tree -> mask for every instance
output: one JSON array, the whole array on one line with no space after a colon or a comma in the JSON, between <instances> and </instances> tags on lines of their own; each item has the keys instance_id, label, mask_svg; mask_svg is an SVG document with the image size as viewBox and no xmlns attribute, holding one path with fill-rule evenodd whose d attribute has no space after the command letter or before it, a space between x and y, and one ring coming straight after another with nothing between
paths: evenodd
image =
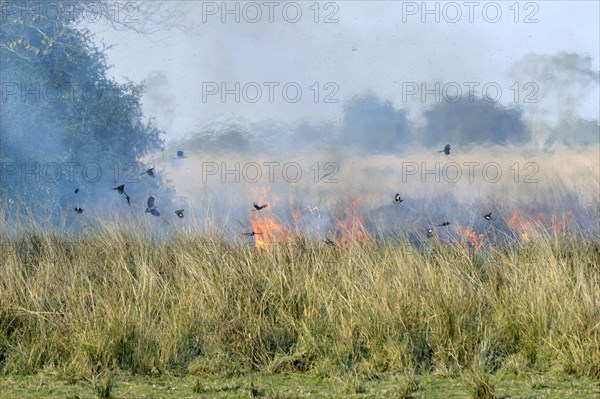
<instances>
[{"instance_id":1,"label":"tree","mask_svg":"<svg viewBox=\"0 0 600 399\"><path fill-rule=\"evenodd\" d=\"M140 100L144 87L132 82L121 84L107 77L108 66L103 52L96 47L86 31L73 27L74 21L58 21L48 18L47 11L35 3L2 1L0 5L5 12L0 23L0 73L2 84L2 108L0 116L0 160L4 165L0 198L2 205L17 205L40 213L48 210L47 206L70 207L69 195L73 186L88 185L87 199L99 204L111 185L121 178L112 169L124 169L129 162L137 162L141 170L145 165L141 160L164 146L160 130L153 125L150 119L143 121ZM97 181L83 176L66 176L68 165L82 165L96 164L103 174ZM169 190L160 176L150 184L156 189ZM82 7L95 2L78 2ZM23 170L32 172L39 171L23 176Z\"/></svg>"},{"instance_id":2,"label":"tree","mask_svg":"<svg viewBox=\"0 0 600 399\"><path fill-rule=\"evenodd\" d=\"M425 111L426 126L419 131L420 140L424 145L432 147L447 143L454 143L463 145L478 143L485 143L506 144L510 142L517 143L522 143L530 139L530 133L522 118L523 114L521 108L511 107L506 107L498 103L494 103L490 99L478 97L473 93L465 94L455 102L438 102Z\"/></svg>"},{"instance_id":3,"label":"tree","mask_svg":"<svg viewBox=\"0 0 600 399\"><path fill-rule=\"evenodd\" d=\"M391 103L383 101L374 95L368 94L352 98L345 106L342 133L342 141L347 144L354 145L362 149L380 152L394 152L401 145L410 142L410 127L405 109L396 110Z\"/></svg>"}]
</instances>

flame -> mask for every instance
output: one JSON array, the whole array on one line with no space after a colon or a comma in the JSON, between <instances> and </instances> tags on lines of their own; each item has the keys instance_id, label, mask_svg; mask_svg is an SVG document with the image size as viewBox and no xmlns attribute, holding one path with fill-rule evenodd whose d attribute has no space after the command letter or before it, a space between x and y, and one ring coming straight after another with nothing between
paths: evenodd
<instances>
[{"instance_id":1,"label":"flame","mask_svg":"<svg viewBox=\"0 0 600 399\"><path fill-rule=\"evenodd\" d=\"M536 219L526 217L523 213L519 211L515 211L507 221L507 225L513 230L517 231L518 230L522 231L527 230L533 230L537 228L541 225L540 221Z\"/></svg>"},{"instance_id":2,"label":"flame","mask_svg":"<svg viewBox=\"0 0 600 399\"><path fill-rule=\"evenodd\" d=\"M557 215L551 215L549 218L540 212L534 217L526 217L521 211L515 211L507 222L507 224L513 231L518 232L523 240L527 242L531 240L532 234L542 229L553 232L558 235L559 234L566 237L573 237L574 235L570 228L572 225L572 215L569 213L561 216Z\"/></svg>"},{"instance_id":3,"label":"flame","mask_svg":"<svg viewBox=\"0 0 600 399\"><path fill-rule=\"evenodd\" d=\"M269 187L253 188L252 191L257 203L268 204L268 207L258 211L250 211L250 224L253 232L262 234L253 235L255 247L262 250L266 250L269 244L281 242L289 237L289 232L277 222L271 211L272 207L276 204L276 198L272 196L269 200Z\"/></svg>"},{"instance_id":4,"label":"flame","mask_svg":"<svg viewBox=\"0 0 600 399\"><path fill-rule=\"evenodd\" d=\"M522 240L528 243L531 239L531 235L542 227L543 223L542 223L544 215L540 212L537 217L527 217L520 211L515 211L512 215L507 221L507 225L515 232L519 232Z\"/></svg>"},{"instance_id":5,"label":"flame","mask_svg":"<svg viewBox=\"0 0 600 399\"><path fill-rule=\"evenodd\" d=\"M299 225L298 224L300 220L301 215L301 211L297 208L296 208L292 210L292 217L295 225Z\"/></svg>"},{"instance_id":6,"label":"flame","mask_svg":"<svg viewBox=\"0 0 600 399\"><path fill-rule=\"evenodd\" d=\"M370 241L371 239L363 224L363 217L356 211L364 201L362 198L356 198L351 200L345 207L341 215L338 215L336 225L338 232L338 243L346 243L354 240L359 241Z\"/></svg>"},{"instance_id":7,"label":"flame","mask_svg":"<svg viewBox=\"0 0 600 399\"><path fill-rule=\"evenodd\" d=\"M481 248L481 242L485 236L482 234L478 234L474 231L468 228L463 228L457 225L457 230L458 234L470 244L474 249L477 253Z\"/></svg>"},{"instance_id":8,"label":"flame","mask_svg":"<svg viewBox=\"0 0 600 399\"><path fill-rule=\"evenodd\" d=\"M574 233L569 229L573 224L572 214L568 213L562 216L552 215L551 220L551 228L555 234L565 236L570 238L574 238Z\"/></svg>"}]
</instances>

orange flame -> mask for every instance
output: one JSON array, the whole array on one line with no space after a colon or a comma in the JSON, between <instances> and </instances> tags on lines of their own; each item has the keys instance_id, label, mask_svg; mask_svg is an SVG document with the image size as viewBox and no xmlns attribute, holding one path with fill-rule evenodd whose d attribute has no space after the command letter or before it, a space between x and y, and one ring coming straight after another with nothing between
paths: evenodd
<instances>
[{"instance_id":1,"label":"orange flame","mask_svg":"<svg viewBox=\"0 0 600 399\"><path fill-rule=\"evenodd\" d=\"M477 253L481 248L481 242L485 236L482 234L478 234L474 231L468 228L463 228L457 225L457 231L460 236L468 242L474 248Z\"/></svg>"},{"instance_id":2,"label":"orange flame","mask_svg":"<svg viewBox=\"0 0 600 399\"><path fill-rule=\"evenodd\" d=\"M292 217L295 225L297 226L300 220L301 216L301 211L297 208L296 208L292 210Z\"/></svg>"},{"instance_id":3,"label":"orange flame","mask_svg":"<svg viewBox=\"0 0 600 399\"><path fill-rule=\"evenodd\" d=\"M535 232L541 228L542 224L543 214L539 213L537 218L532 218L526 217L523 213L519 211L515 211L512 215L507 221L507 225L515 232L520 232L520 235L523 241L528 242L531 240L531 234Z\"/></svg>"},{"instance_id":4,"label":"orange flame","mask_svg":"<svg viewBox=\"0 0 600 399\"><path fill-rule=\"evenodd\" d=\"M253 188L252 190L255 198L259 198L256 201L261 204L268 204L268 207L258 211L251 211L250 220L252 231L259 234L254 235L254 244L256 248L264 250L267 249L269 244L281 242L289 236L289 232L284 227L277 223L275 217L271 214L271 210L276 202L276 198L267 199L269 191L268 187L261 188Z\"/></svg>"},{"instance_id":5,"label":"orange flame","mask_svg":"<svg viewBox=\"0 0 600 399\"><path fill-rule=\"evenodd\" d=\"M347 243L354 240L359 241L368 241L372 239L364 227L362 216L357 211L364 200L360 198L351 199L345 207L341 215L338 215L336 226L339 233L338 242L343 243Z\"/></svg>"},{"instance_id":6,"label":"orange flame","mask_svg":"<svg viewBox=\"0 0 600 399\"><path fill-rule=\"evenodd\" d=\"M574 235L570 228L573 224L572 215L569 212L561 217L561 216L552 215L551 220L551 227L555 234L559 234L568 237L573 237Z\"/></svg>"}]
</instances>

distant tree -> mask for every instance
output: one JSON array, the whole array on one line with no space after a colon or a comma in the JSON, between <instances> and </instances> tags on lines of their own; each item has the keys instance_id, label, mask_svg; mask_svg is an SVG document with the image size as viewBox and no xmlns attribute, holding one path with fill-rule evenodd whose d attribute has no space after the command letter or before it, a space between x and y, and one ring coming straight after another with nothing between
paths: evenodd
<instances>
[{"instance_id":1,"label":"distant tree","mask_svg":"<svg viewBox=\"0 0 600 399\"><path fill-rule=\"evenodd\" d=\"M548 55L529 53L511 67L509 73L515 81L530 82L539 88L535 94L535 101L524 103L525 110L528 118L532 121L534 140L540 148L557 141L570 145L586 145L591 142L598 142L594 135L598 120L586 122L580 114L583 107L596 107L596 114L598 105L598 92L600 80L600 72L593 69L593 60L591 56L575 53L561 52L556 54Z\"/></svg>"},{"instance_id":2,"label":"distant tree","mask_svg":"<svg viewBox=\"0 0 600 399\"><path fill-rule=\"evenodd\" d=\"M473 93L461 96L456 102L445 101L434 104L423 113L427 124L419 132L418 136L422 144L431 147L446 143L461 144L488 143L505 144L510 142L515 143L523 143L530 139L530 133L523 119L523 113L520 108L512 107L506 107L489 99L478 97Z\"/></svg>"},{"instance_id":3,"label":"distant tree","mask_svg":"<svg viewBox=\"0 0 600 399\"><path fill-rule=\"evenodd\" d=\"M343 143L355 146L365 150L379 152L394 152L403 144L410 142L410 127L405 109L395 109L391 103L383 100L372 94L367 94L353 98L345 104L344 109L343 127L341 131Z\"/></svg>"}]
</instances>

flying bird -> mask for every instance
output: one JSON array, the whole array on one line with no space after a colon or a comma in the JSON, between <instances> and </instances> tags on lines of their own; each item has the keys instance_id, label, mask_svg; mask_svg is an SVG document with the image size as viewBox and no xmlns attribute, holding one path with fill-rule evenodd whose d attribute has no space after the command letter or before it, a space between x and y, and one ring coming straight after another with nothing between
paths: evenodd
<instances>
[{"instance_id":1,"label":"flying bird","mask_svg":"<svg viewBox=\"0 0 600 399\"><path fill-rule=\"evenodd\" d=\"M255 204L253 205L254 209L251 211L259 211L263 209L268 206L268 204L260 205Z\"/></svg>"},{"instance_id":2,"label":"flying bird","mask_svg":"<svg viewBox=\"0 0 600 399\"><path fill-rule=\"evenodd\" d=\"M401 197L399 193L396 193L394 198L394 202L397 204L401 204L399 203L403 202L403 198L402 200Z\"/></svg>"},{"instance_id":3,"label":"flying bird","mask_svg":"<svg viewBox=\"0 0 600 399\"><path fill-rule=\"evenodd\" d=\"M79 188L76 188L74 191L75 195L76 194L79 192Z\"/></svg>"},{"instance_id":4,"label":"flying bird","mask_svg":"<svg viewBox=\"0 0 600 399\"><path fill-rule=\"evenodd\" d=\"M77 214L81 214L83 212L83 208L79 207L75 207L74 209Z\"/></svg>"},{"instance_id":5,"label":"flying bird","mask_svg":"<svg viewBox=\"0 0 600 399\"><path fill-rule=\"evenodd\" d=\"M252 231L251 233L243 233L243 235L253 236L256 235L261 235L264 233L256 232Z\"/></svg>"},{"instance_id":6,"label":"flying bird","mask_svg":"<svg viewBox=\"0 0 600 399\"><path fill-rule=\"evenodd\" d=\"M443 152L446 154L444 155L449 155L450 153L451 148L450 144L446 144L443 150L437 151L439 152Z\"/></svg>"},{"instance_id":7,"label":"flying bird","mask_svg":"<svg viewBox=\"0 0 600 399\"><path fill-rule=\"evenodd\" d=\"M488 213L482 216L487 220L490 221L492 221L496 219L491 216L492 214L492 212Z\"/></svg>"},{"instance_id":8,"label":"flying bird","mask_svg":"<svg viewBox=\"0 0 600 399\"><path fill-rule=\"evenodd\" d=\"M330 245L335 247L336 246L335 242L331 240L328 238L327 238L323 241L328 245Z\"/></svg>"},{"instance_id":9,"label":"flying bird","mask_svg":"<svg viewBox=\"0 0 600 399\"><path fill-rule=\"evenodd\" d=\"M179 218L183 218L184 216L183 211L184 213L184 209L180 209L182 210L177 210L174 212Z\"/></svg>"},{"instance_id":10,"label":"flying bird","mask_svg":"<svg viewBox=\"0 0 600 399\"><path fill-rule=\"evenodd\" d=\"M150 177L154 178L155 176L154 172L154 168L151 168L147 170L140 174L141 175L148 174Z\"/></svg>"},{"instance_id":11,"label":"flying bird","mask_svg":"<svg viewBox=\"0 0 600 399\"><path fill-rule=\"evenodd\" d=\"M440 224L436 225L439 227L444 227L449 225L452 223L445 221L447 222L444 222Z\"/></svg>"},{"instance_id":12,"label":"flying bird","mask_svg":"<svg viewBox=\"0 0 600 399\"><path fill-rule=\"evenodd\" d=\"M160 216L160 214L155 203L155 197L151 196L150 196L147 201L147 207L145 212L148 213L150 213L155 216Z\"/></svg>"},{"instance_id":13,"label":"flying bird","mask_svg":"<svg viewBox=\"0 0 600 399\"><path fill-rule=\"evenodd\" d=\"M177 153L177 158L184 159L182 158L186 158L186 157L183 151L182 150L178 150Z\"/></svg>"},{"instance_id":14,"label":"flying bird","mask_svg":"<svg viewBox=\"0 0 600 399\"><path fill-rule=\"evenodd\" d=\"M119 186L111 189L116 190L117 190L119 194L124 194L126 198L128 204L130 207L130 197L124 191L124 189L125 185L123 184Z\"/></svg>"}]
</instances>

